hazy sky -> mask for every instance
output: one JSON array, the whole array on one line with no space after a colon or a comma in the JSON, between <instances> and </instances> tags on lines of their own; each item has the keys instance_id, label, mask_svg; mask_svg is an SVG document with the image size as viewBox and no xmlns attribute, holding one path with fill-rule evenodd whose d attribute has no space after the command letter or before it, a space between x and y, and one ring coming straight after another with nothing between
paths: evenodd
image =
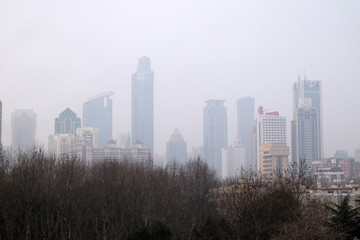
<instances>
[{"instance_id":1,"label":"hazy sky","mask_svg":"<svg viewBox=\"0 0 360 240\"><path fill-rule=\"evenodd\" d=\"M341 1L323 0L276 1L260 0L243 1L239 0L218 1L208 0L181 0L75 1L71 0L55 1L44 0L34 1L0 0L0 98L3 103L3 145L11 145L11 113L18 108L33 109L37 115L37 143L46 146L48 135L54 133L54 119L68 106L82 118L82 104L89 97L107 91L113 91L113 134L131 132L131 74L135 72L138 59L143 56L150 56L154 72L155 140L155 153L164 154L166 143L174 129L178 128L188 143L188 147L202 145L203 108L207 99L224 99L228 112L229 143L232 144L236 135L236 99L248 96L255 97L256 105L279 112L286 116L289 124L292 118L292 85L297 79L299 71L303 75L305 69L308 79L322 80L323 90L323 113L325 154L331 157L336 149L347 149L352 156L355 148L360 147L360 1L356 0Z\"/></svg>"}]
</instances>

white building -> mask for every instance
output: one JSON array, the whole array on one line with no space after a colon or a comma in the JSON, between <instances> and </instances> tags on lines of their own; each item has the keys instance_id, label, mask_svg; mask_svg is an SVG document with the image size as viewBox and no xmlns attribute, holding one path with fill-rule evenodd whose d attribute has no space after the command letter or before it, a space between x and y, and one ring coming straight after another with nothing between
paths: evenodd
<instances>
[{"instance_id":1,"label":"white building","mask_svg":"<svg viewBox=\"0 0 360 240\"><path fill-rule=\"evenodd\" d=\"M234 145L235 146L227 146L229 147L222 148L222 178L225 179L229 178L233 178L240 175L242 169L245 169L246 165L246 159L245 146L240 144L239 140L237 138Z\"/></svg>"},{"instance_id":2,"label":"white building","mask_svg":"<svg viewBox=\"0 0 360 240\"><path fill-rule=\"evenodd\" d=\"M48 147L49 153L53 155L56 159L63 158L71 158L75 156L75 135L71 134L56 134L54 135L50 135L49 138L49 143Z\"/></svg>"},{"instance_id":3,"label":"white building","mask_svg":"<svg viewBox=\"0 0 360 240\"><path fill-rule=\"evenodd\" d=\"M260 145L266 144L268 143L287 144L287 136L286 117L280 116L278 112L272 112L264 113L263 107L259 107L256 122L256 150L257 156L256 161L257 162L253 163L254 170L259 171L259 164L260 158L259 153Z\"/></svg>"},{"instance_id":4,"label":"white building","mask_svg":"<svg viewBox=\"0 0 360 240\"><path fill-rule=\"evenodd\" d=\"M93 149L98 148L99 130L99 129L91 127L83 127L81 128L77 128L76 133L76 154L78 158L79 158L81 162L87 165L91 165L93 160Z\"/></svg>"}]
</instances>

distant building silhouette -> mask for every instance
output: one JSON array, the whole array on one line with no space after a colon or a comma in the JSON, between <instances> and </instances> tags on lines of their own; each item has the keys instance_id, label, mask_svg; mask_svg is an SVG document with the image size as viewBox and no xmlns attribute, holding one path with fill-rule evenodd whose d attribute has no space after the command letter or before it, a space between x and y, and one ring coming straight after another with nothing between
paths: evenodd
<instances>
[{"instance_id":1,"label":"distant building silhouette","mask_svg":"<svg viewBox=\"0 0 360 240\"><path fill-rule=\"evenodd\" d=\"M116 139L116 147L119 148L124 148L128 149L131 148L131 143L130 136L127 132L127 134L118 134L117 138Z\"/></svg>"},{"instance_id":2,"label":"distant building silhouette","mask_svg":"<svg viewBox=\"0 0 360 240\"><path fill-rule=\"evenodd\" d=\"M240 144L244 145L245 149L245 154L246 158L244 160L244 165L243 167L248 170L251 164L251 147L252 131L252 127L254 124L254 114L255 102L254 98L248 97L244 98L242 98L237 100L237 123L238 137Z\"/></svg>"},{"instance_id":3,"label":"distant building silhouette","mask_svg":"<svg viewBox=\"0 0 360 240\"><path fill-rule=\"evenodd\" d=\"M184 163L188 160L187 153L187 146L185 141L184 140L182 135L178 129L175 129L167 143L166 150L166 163L168 164L173 161L179 162L180 163Z\"/></svg>"},{"instance_id":4,"label":"distant building silhouette","mask_svg":"<svg viewBox=\"0 0 360 240\"><path fill-rule=\"evenodd\" d=\"M12 118L11 124L12 122L12 148L16 151L20 150L21 151L26 151L30 150L34 147L35 143L36 123L36 115L33 110L23 109L19 109L12 113L11 119Z\"/></svg>"},{"instance_id":5,"label":"distant building silhouette","mask_svg":"<svg viewBox=\"0 0 360 240\"><path fill-rule=\"evenodd\" d=\"M107 143L112 137L112 99L109 97L114 94L111 92L107 92L96 96L92 97L88 99L88 101L83 104L83 127L91 127L99 129L99 147L105 147Z\"/></svg>"},{"instance_id":6,"label":"distant building silhouette","mask_svg":"<svg viewBox=\"0 0 360 240\"><path fill-rule=\"evenodd\" d=\"M230 146L222 148L222 178L225 179L229 178L233 178L237 176L240 176L241 172L241 170L245 168L244 167L246 163L245 147L241 144L240 143L239 139L237 138L233 146Z\"/></svg>"},{"instance_id":7,"label":"distant building silhouette","mask_svg":"<svg viewBox=\"0 0 360 240\"><path fill-rule=\"evenodd\" d=\"M55 134L62 134L66 133L67 134L71 134L75 135L76 133L76 129L80 127L81 127L81 119L77 117L77 116L70 108L66 108L62 113L60 113L59 117L55 119Z\"/></svg>"},{"instance_id":8,"label":"distant building silhouette","mask_svg":"<svg viewBox=\"0 0 360 240\"><path fill-rule=\"evenodd\" d=\"M219 178L221 178L222 172L222 148L227 146L227 110L225 106L223 100L208 100L203 110L204 115L203 130L203 137L204 145L203 143L204 158L207 163L209 167L215 169Z\"/></svg>"},{"instance_id":9,"label":"distant building silhouette","mask_svg":"<svg viewBox=\"0 0 360 240\"><path fill-rule=\"evenodd\" d=\"M153 90L153 81L154 73L151 69L150 58L146 57L143 57L138 60L137 72L132 75L132 131L131 135L133 144L138 140L142 142L144 146L150 149L152 154L154 149L153 142L154 137L153 134L154 122L153 124L154 118L153 111L154 107Z\"/></svg>"},{"instance_id":10,"label":"distant building silhouette","mask_svg":"<svg viewBox=\"0 0 360 240\"><path fill-rule=\"evenodd\" d=\"M80 160L83 164L90 166L92 164L93 160L93 149L100 147L98 146L99 136L99 129L92 127L81 127L76 130L76 155Z\"/></svg>"}]
</instances>

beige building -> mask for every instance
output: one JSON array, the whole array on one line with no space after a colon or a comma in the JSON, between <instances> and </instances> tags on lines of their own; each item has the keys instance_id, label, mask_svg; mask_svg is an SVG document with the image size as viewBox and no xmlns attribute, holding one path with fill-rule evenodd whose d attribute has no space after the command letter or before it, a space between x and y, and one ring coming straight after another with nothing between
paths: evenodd
<instances>
[{"instance_id":1,"label":"beige building","mask_svg":"<svg viewBox=\"0 0 360 240\"><path fill-rule=\"evenodd\" d=\"M285 144L267 143L269 144L266 144L260 145L259 150L259 165L260 175L265 178L271 178L274 172L278 171L279 169L283 174L287 171L289 151L289 147Z\"/></svg>"}]
</instances>

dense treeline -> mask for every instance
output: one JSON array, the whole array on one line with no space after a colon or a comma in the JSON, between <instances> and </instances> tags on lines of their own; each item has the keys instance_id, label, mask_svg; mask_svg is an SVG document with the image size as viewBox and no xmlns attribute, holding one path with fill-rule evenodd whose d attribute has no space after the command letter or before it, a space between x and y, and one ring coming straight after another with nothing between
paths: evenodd
<instances>
[{"instance_id":1,"label":"dense treeline","mask_svg":"<svg viewBox=\"0 0 360 240\"><path fill-rule=\"evenodd\" d=\"M347 235L328 224L329 212L322 203L314 200L307 200L303 189L309 179L298 172L286 177L279 175L271 182L262 181L254 175L248 174L226 186L218 181L215 174L201 159L191 160L184 165L173 164L164 168L156 167L149 165L133 164L129 161L120 162L108 161L87 168L75 159L65 159L58 161L45 155L43 151L37 150L30 153L18 155L14 158L5 156L0 150L0 239L326 239L341 239Z\"/></svg>"}]
</instances>

